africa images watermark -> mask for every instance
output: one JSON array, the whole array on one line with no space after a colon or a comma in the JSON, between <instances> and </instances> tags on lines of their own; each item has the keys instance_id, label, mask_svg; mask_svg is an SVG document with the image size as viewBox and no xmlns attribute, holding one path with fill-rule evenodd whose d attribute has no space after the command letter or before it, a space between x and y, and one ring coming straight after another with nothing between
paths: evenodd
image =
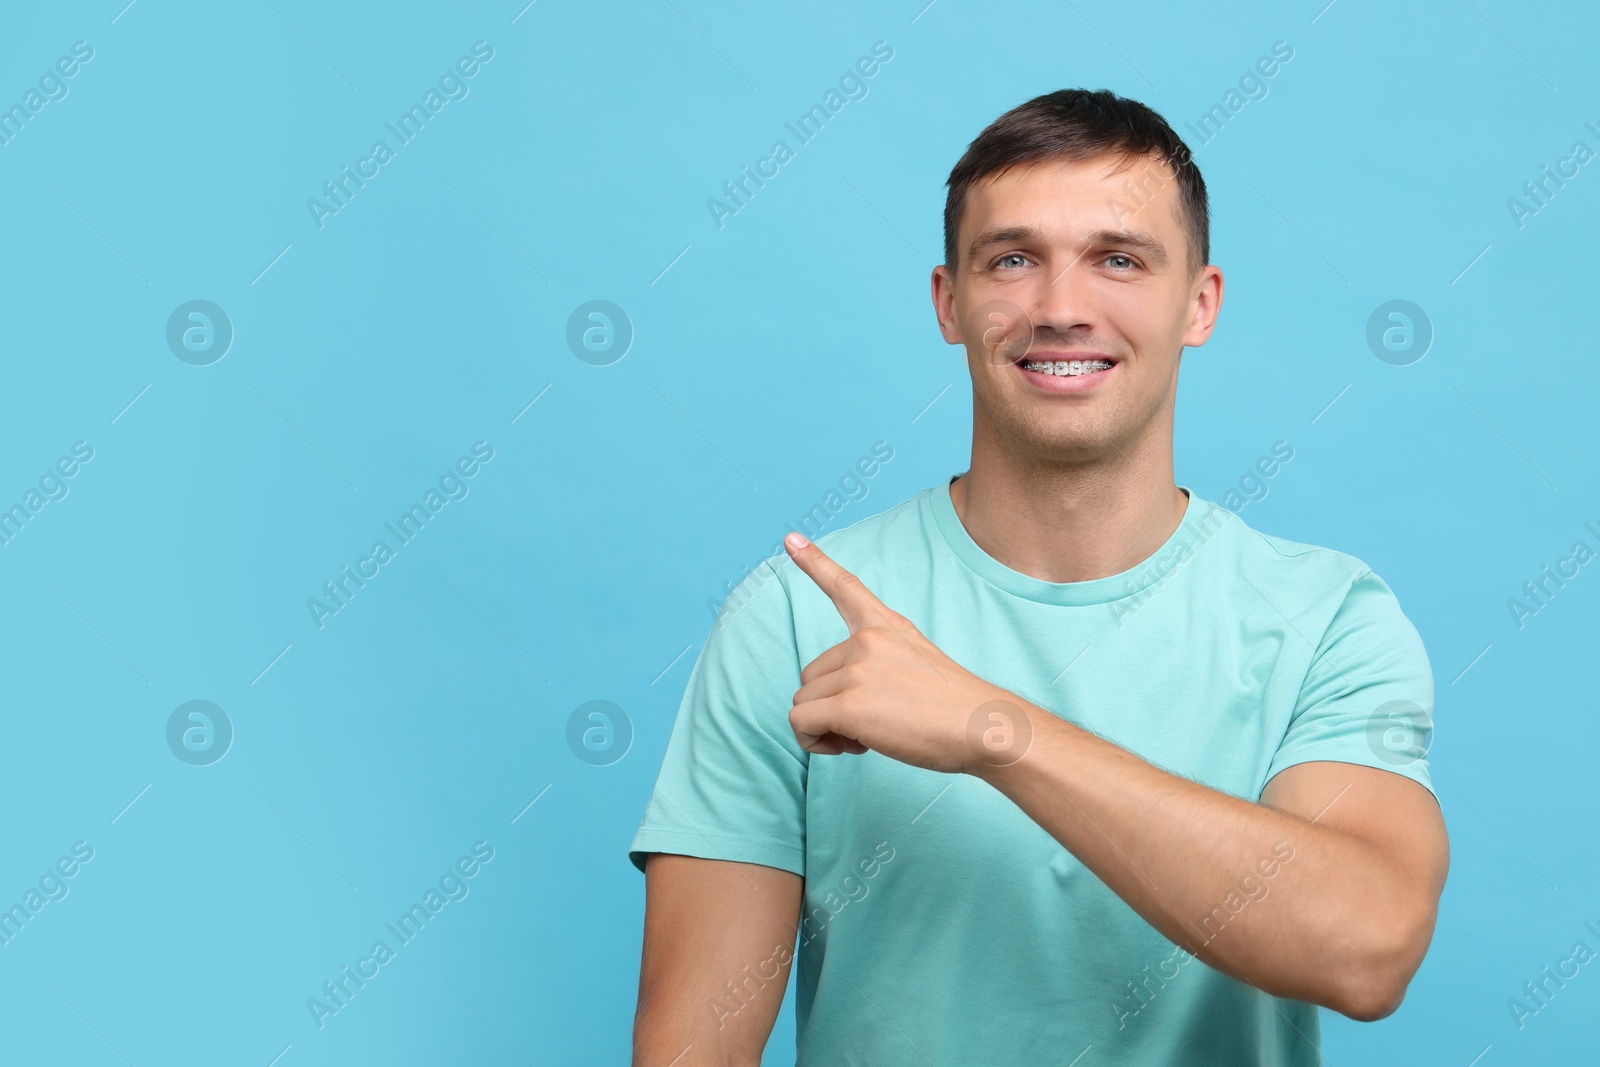
<instances>
[{"instance_id":1,"label":"africa images watermark","mask_svg":"<svg viewBox=\"0 0 1600 1067\"><path fill-rule=\"evenodd\" d=\"M0 945L9 945L48 903L65 899L69 892L68 881L79 873L82 867L94 858L94 849L87 841L79 840L73 844L70 856L62 854L52 866L47 868L37 881L37 888L30 886L19 901L0 913Z\"/></svg>"},{"instance_id":2,"label":"africa images watermark","mask_svg":"<svg viewBox=\"0 0 1600 1067\"><path fill-rule=\"evenodd\" d=\"M1237 488L1231 487L1223 494L1221 506L1208 503L1208 510L1198 523L1194 537L1150 558L1130 572L1123 583L1128 594L1106 604L1119 629L1156 595L1158 591L1172 581L1185 564L1195 556L1228 521L1250 503L1266 499L1270 492L1268 482L1294 457L1294 449L1288 442L1281 440L1274 443L1270 455L1263 455L1239 478ZM1145 584L1152 569L1160 573L1156 580Z\"/></svg>"},{"instance_id":3,"label":"africa images watermark","mask_svg":"<svg viewBox=\"0 0 1600 1067\"><path fill-rule=\"evenodd\" d=\"M1202 919L1201 927L1206 936L1202 946L1208 945L1220 934L1230 921L1244 911L1249 904L1263 901L1271 891L1267 882L1295 857L1295 849L1286 841L1281 840L1274 845L1272 855L1258 859L1256 867L1261 873L1259 880L1253 871L1241 877L1238 888L1229 891L1223 901ZM1150 963L1141 970L1142 978L1125 980L1127 991L1121 1002L1111 1001L1111 1008L1117 1020L1119 1031L1125 1028L1129 1019L1138 1016L1165 986L1180 975L1182 966L1197 958L1197 954L1180 945L1175 945L1173 951L1154 965L1156 973L1152 974Z\"/></svg>"},{"instance_id":4,"label":"africa images watermark","mask_svg":"<svg viewBox=\"0 0 1600 1067\"><path fill-rule=\"evenodd\" d=\"M871 490L868 483L895 455L893 447L884 439L873 443L869 455L863 454L837 481L837 489L830 487L819 503L815 503L788 527L813 539L850 503L865 500ZM785 555L781 537L756 566L754 571L747 565L741 566L751 583L742 595L734 579L725 580L726 597L721 601L709 597L706 604L714 619L713 629L719 629L753 597L754 592L777 574L765 561L771 557Z\"/></svg>"},{"instance_id":5,"label":"africa images watermark","mask_svg":"<svg viewBox=\"0 0 1600 1067\"><path fill-rule=\"evenodd\" d=\"M1220 103L1215 104L1199 118L1199 128L1192 122L1185 122L1186 127L1194 133L1198 144L1203 145L1213 140L1233 117L1243 110L1248 102L1264 100L1270 93L1268 80L1275 76L1294 56L1294 49L1287 41L1279 40L1272 45L1271 55L1261 55L1252 68L1247 68L1238 80L1238 89L1229 88Z\"/></svg>"},{"instance_id":6,"label":"africa images watermark","mask_svg":"<svg viewBox=\"0 0 1600 1067\"><path fill-rule=\"evenodd\" d=\"M472 456L463 455L437 481L437 488L430 487L420 503L414 504L395 520L383 524L396 541L393 548L384 540L376 540L367 554L357 560L353 572L349 564L342 565L338 578L324 582L323 591L325 598L313 597L307 599L306 606L318 630L324 629L326 618L339 614L371 580L379 576L382 567L396 558L398 548L409 544L449 502L464 500L470 492L469 482L495 455L494 447L481 439L472 446Z\"/></svg>"},{"instance_id":7,"label":"africa images watermark","mask_svg":"<svg viewBox=\"0 0 1600 1067\"><path fill-rule=\"evenodd\" d=\"M1506 206L1513 222L1519 231L1525 228L1526 220L1542 211L1566 185L1566 181L1578 177L1582 167L1596 156L1596 152L1585 140L1577 139L1565 155L1557 160L1553 172L1549 164L1541 165L1541 176L1524 182L1522 188L1525 200L1512 197L1507 199ZM1586 130L1600 141L1600 129L1592 119L1583 124Z\"/></svg>"},{"instance_id":8,"label":"africa images watermark","mask_svg":"<svg viewBox=\"0 0 1600 1067\"><path fill-rule=\"evenodd\" d=\"M799 943L802 948L816 938L849 903L864 901L871 892L870 883L895 856L896 851L886 840L875 845L873 856L858 861L859 877L853 873L843 876L837 889L820 895L820 901L801 922ZM757 994L779 975L792 959L790 945L779 943L767 958L756 964L754 974L749 964L743 968L737 985L732 981L725 982L726 998L722 1000L712 999L707 1003L720 1031L727 1020L755 1001Z\"/></svg>"},{"instance_id":9,"label":"africa images watermark","mask_svg":"<svg viewBox=\"0 0 1600 1067\"><path fill-rule=\"evenodd\" d=\"M478 841L472 846L471 855L463 855L437 879L437 888L429 886L419 902L415 903L395 921L383 924L394 939L393 947L385 937L375 941L366 955L356 960L355 967L343 964L337 978L325 981L321 996L307 997L306 1006L318 1030L323 1029L328 1018L349 1007L350 1001L396 957L399 948L409 944L448 903L465 900L471 891L469 883L495 856L495 850L488 841Z\"/></svg>"},{"instance_id":10,"label":"africa images watermark","mask_svg":"<svg viewBox=\"0 0 1600 1067\"><path fill-rule=\"evenodd\" d=\"M1565 985L1566 981L1577 977L1582 967L1595 958L1597 952L1582 940L1575 942L1569 954L1556 961L1554 974L1549 963L1541 966L1542 977L1537 982L1530 980L1524 983L1523 990L1526 997L1512 997L1507 999L1507 1007L1518 1029L1524 1029L1528 1018L1539 1014ZM1585 921L1583 927L1600 939L1600 931L1593 922ZM1555 991L1550 988L1552 981L1556 987Z\"/></svg>"},{"instance_id":11,"label":"africa images watermark","mask_svg":"<svg viewBox=\"0 0 1600 1067\"><path fill-rule=\"evenodd\" d=\"M1268 481L1279 473L1283 467L1294 458L1294 449L1287 441L1279 440L1272 445L1271 454L1258 457L1252 469L1247 469L1238 481L1237 488L1230 486L1221 499L1222 505L1236 514L1242 511L1248 504L1265 500L1271 492Z\"/></svg>"},{"instance_id":12,"label":"africa images watermark","mask_svg":"<svg viewBox=\"0 0 1600 1067\"><path fill-rule=\"evenodd\" d=\"M1108 602L1107 607L1119 628L1153 598L1158 591L1174 579L1185 563L1194 558L1216 533L1234 518L1228 509L1209 503L1206 514L1200 519L1192 539L1173 546L1165 553L1157 553L1129 573L1123 584L1130 594ZM1159 571L1159 577L1145 585L1147 577L1151 570Z\"/></svg>"},{"instance_id":13,"label":"africa images watermark","mask_svg":"<svg viewBox=\"0 0 1600 1067\"><path fill-rule=\"evenodd\" d=\"M1239 90L1229 89L1222 100L1200 117L1198 128L1192 121L1185 124L1195 136L1195 143L1203 147L1220 134L1230 120L1252 101L1264 100L1270 91L1266 81L1276 75L1294 55L1294 49L1286 42L1281 40L1274 43L1271 56L1263 55L1257 60L1253 71L1248 69L1238 80ZM1114 223L1122 225L1126 216L1135 214L1154 201L1157 191L1178 178L1173 163L1180 167L1192 162L1193 152L1188 144L1179 147L1172 162L1145 159L1139 163L1137 180L1124 179L1119 186L1125 198L1111 198L1107 205Z\"/></svg>"},{"instance_id":14,"label":"africa images watermark","mask_svg":"<svg viewBox=\"0 0 1600 1067\"><path fill-rule=\"evenodd\" d=\"M1553 567L1549 564L1541 565L1541 577L1523 582L1523 597L1509 597L1506 606L1518 630L1525 628L1527 619L1543 610L1566 585L1568 581L1577 577L1581 567L1595 557L1597 551L1582 539L1578 539L1571 546L1567 554L1556 559ZM1585 521L1584 528L1600 542L1600 530L1593 521Z\"/></svg>"},{"instance_id":15,"label":"africa images watermark","mask_svg":"<svg viewBox=\"0 0 1600 1067\"><path fill-rule=\"evenodd\" d=\"M323 183L323 199L314 196L307 199L306 206L317 229L324 229L326 217L338 215L365 185L381 173L381 168L396 157L398 148L410 143L450 101L464 101L471 92L467 82L494 58L494 48L480 39L472 47L472 56L463 55L437 79L437 88L429 86L420 103L414 103L393 121L384 124L396 142L393 147L384 138L373 142L366 155L358 159L353 170L349 164L344 164L337 178Z\"/></svg>"},{"instance_id":16,"label":"africa images watermark","mask_svg":"<svg viewBox=\"0 0 1600 1067\"><path fill-rule=\"evenodd\" d=\"M864 100L869 92L868 80L875 76L894 56L894 48L882 40L874 43L871 56L862 56L837 81L837 88L829 88L820 103L816 103L793 122L785 122L785 128L795 139L798 147L803 147L819 135L833 116L841 112L848 102ZM726 218L737 215L771 179L776 178L784 165L796 158L797 152L785 139L779 139L773 143L767 155L757 160L754 170L747 164L741 165L741 176L723 183L722 190L727 200L711 197L705 203L718 230L724 229Z\"/></svg>"},{"instance_id":17,"label":"africa images watermark","mask_svg":"<svg viewBox=\"0 0 1600 1067\"><path fill-rule=\"evenodd\" d=\"M95 454L93 447L83 439L72 445L71 455L63 455L41 475L37 482L37 488L29 487L18 502L0 511L0 545L8 545L48 503L65 499L71 490L68 481L79 473L82 467L92 460Z\"/></svg>"},{"instance_id":18,"label":"africa images watermark","mask_svg":"<svg viewBox=\"0 0 1600 1067\"><path fill-rule=\"evenodd\" d=\"M29 87L19 101L7 108L0 104L0 146L9 145L35 116L41 113L49 103L64 100L70 92L68 81L80 72L83 66L94 58L94 49L87 41L80 40L73 43L70 55L63 55L37 79L37 88Z\"/></svg>"}]
</instances>

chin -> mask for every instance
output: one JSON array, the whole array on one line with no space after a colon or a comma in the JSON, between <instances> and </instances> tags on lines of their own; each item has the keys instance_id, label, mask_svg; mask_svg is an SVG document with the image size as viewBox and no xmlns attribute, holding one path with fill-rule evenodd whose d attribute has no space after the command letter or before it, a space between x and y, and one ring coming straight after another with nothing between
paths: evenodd
<instances>
[{"instance_id":1,"label":"chin","mask_svg":"<svg viewBox=\"0 0 1600 1067\"><path fill-rule=\"evenodd\" d=\"M1021 434L1012 438L1012 452L1021 466L1072 467L1095 465L1105 461L1112 452L1104 440L1096 436L1070 435L1034 432Z\"/></svg>"}]
</instances>

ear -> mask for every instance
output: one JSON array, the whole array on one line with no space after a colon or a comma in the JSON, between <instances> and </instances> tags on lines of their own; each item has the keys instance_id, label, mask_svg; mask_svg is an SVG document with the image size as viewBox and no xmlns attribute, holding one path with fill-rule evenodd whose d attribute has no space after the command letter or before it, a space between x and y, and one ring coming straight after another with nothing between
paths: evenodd
<instances>
[{"instance_id":1,"label":"ear","mask_svg":"<svg viewBox=\"0 0 1600 1067\"><path fill-rule=\"evenodd\" d=\"M941 264L933 268L931 280L931 293L937 320L942 337L949 344L964 344L964 339L960 322L955 311L954 277L945 265Z\"/></svg>"},{"instance_id":2,"label":"ear","mask_svg":"<svg viewBox=\"0 0 1600 1067\"><path fill-rule=\"evenodd\" d=\"M1203 345L1211 336L1222 302L1224 285L1222 271L1214 265L1206 265L1197 281L1191 317L1181 342L1183 347L1197 347Z\"/></svg>"}]
</instances>

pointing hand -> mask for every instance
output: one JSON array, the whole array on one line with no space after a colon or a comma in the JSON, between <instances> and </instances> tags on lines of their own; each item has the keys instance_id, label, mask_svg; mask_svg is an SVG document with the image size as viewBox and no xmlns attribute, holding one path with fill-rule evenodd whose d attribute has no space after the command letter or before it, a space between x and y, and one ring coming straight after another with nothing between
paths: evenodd
<instances>
[{"instance_id":1,"label":"pointing hand","mask_svg":"<svg viewBox=\"0 0 1600 1067\"><path fill-rule=\"evenodd\" d=\"M891 610L857 578L796 532L784 540L790 557L830 599L849 629L849 637L815 657L801 672L802 687L794 694L790 722L800 746L814 755L859 754L869 749L914 766L949 773L969 773L980 761L994 763L995 738L1013 750L1018 736L1032 738L1026 702L972 674L947 656L904 617Z\"/></svg>"}]
</instances>

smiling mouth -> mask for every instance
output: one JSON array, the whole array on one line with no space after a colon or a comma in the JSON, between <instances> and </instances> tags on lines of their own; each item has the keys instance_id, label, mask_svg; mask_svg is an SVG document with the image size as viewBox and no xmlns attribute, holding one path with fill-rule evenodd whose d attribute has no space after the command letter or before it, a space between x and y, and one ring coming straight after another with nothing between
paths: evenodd
<instances>
[{"instance_id":1,"label":"smiling mouth","mask_svg":"<svg viewBox=\"0 0 1600 1067\"><path fill-rule=\"evenodd\" d=\"M1023 358L1016 361L1021 368L1026 371L1058 377L1077 377L1092 374L1111 369L1117 360L1095 356L1086 358L1053 358L1035 359Z\"/></svg>"}]
</instances>

